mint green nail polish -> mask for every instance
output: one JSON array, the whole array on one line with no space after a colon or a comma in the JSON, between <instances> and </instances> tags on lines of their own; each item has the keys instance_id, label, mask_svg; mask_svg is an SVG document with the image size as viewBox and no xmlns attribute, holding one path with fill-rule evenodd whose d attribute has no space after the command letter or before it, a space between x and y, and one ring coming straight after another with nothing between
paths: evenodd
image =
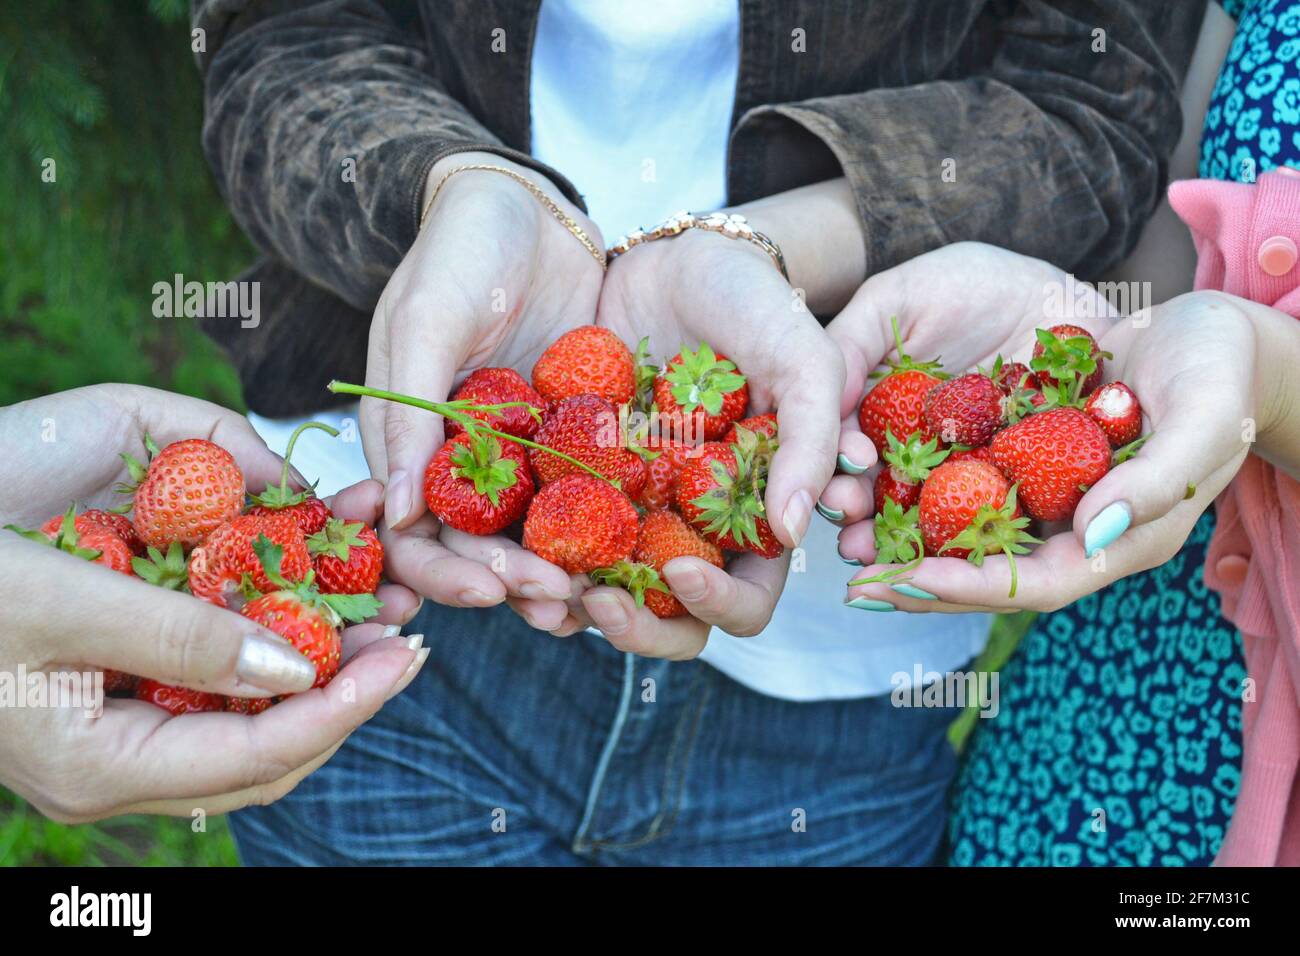
<instances>
[{"instance_id":1,"label":"mint green nail polish","mask_svg":"<svg viewBox=\"0 0 1300 956\"><path fill-rule=\"evenodd\" d=\"M897 609L887 602L859 597L847 602L846 606L858 609L879 612L890 612Z\"/></svg>"},{"instance_id":2,"label":"mint green nail polish","mask_svg":"<svg viewBox=\"0 0 1300 956\"><path fill-rule=\"evenodd\" d=\"M842 562L848 565L860 567L864 566L862 562L856 559L845 558L841 553L839 557Z\"/></svg>"},{"instance_id":3,"label":"mint green nail polish","mask_svg":"<svg viewBox=\"0 0 1300 956\"><path fill-rule=\"evenodd\" d=\"M1131 515L1127 505L1122 502L1115 502L1105 508L1092 519L1085 531L1085 555L1090 558L1098 551L1110 545L1126 531L1131 521Z\"/></svg>"},{"instance_id":4,"label":"mint green nail polish","mask_svg":"<svg viewBox=\"0 0 1300 956\"><path fill-rule=\"evenodd\" d=\"M837 463L840 470L848 474L855 475L861 474L868 470L867 468L856 464L849 459L841 452L837 459Z\"/></svg>"},{"instance_id":5,"label":"mint green nail polish","mask_svg":"<svg viewBox=\"0 0 1300 956\"><path fill-rule=\"evenodd\" d=\"M922 600L937 600L937 596L916 586L906 583L890 584L891 589L906 596Z\"/></svg>"},{"instance_id":6,"label":"mint green nail polish","mask_svg":"<svg viewBox=\"0 0 1300 956\"><path fill-rule=\"evenodd\" d=\"M820 501L816 505L816 510L824 517L831 521L842 521L844 518L844 512L824 506Z\"/></svg>"}]
</instances>

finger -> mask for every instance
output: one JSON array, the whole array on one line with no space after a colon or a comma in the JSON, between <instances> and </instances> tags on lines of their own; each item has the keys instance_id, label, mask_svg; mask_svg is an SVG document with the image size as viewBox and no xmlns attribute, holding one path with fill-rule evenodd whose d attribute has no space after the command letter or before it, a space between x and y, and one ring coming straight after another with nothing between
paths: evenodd
<instances>
[{"instance_id":1,"label":"finger","mask_svg":"<svg viewBox=\"0 0 1300 956\"><path fill-rule=\"evenodd\" d=\"M646 607L638 608L631 594L621 588L595 587L583 594L581 601L585 609L607 640L620 651L648 657L671 660L689 660L697 657L707 643L709 625L689 617L659 619Z\"/></svg>"},{"instance_id":2,"label":"finger","mask_svg":"<svg viewBox=\"0 0 1300 956\"><path fill-rule=\"evenodd\" d=\"M869 517L874 513L873 482L868 476L837 475L831 479L818 501L816 509L823 518L835 524L844 525L855 523Z\"/></svg>"},{"instance_id":3,"label":"finger","mask_svg":"<svg viewBox=\"0 0 1300 956\"><path fill-rule=\"evenodd\" d=\"M789 563L788 553L780 559L767 560L752 554L743 555L733 560L726 571L696 558L675 558L664 566L664 580L693 617L737 636L752 636L762 631L769 621L783 588Z\"/></svg>"},{"instance_id":4,"label":"finger","mask_svg":"<svg viewBox=\"0 0 1300 956\"><path fill-rule=\"evenodd\" d=\"M380 537L385 549L386 574L390 580L441 604L459 607L489 607L504 601L507 593L503 584L489 568L477 562L454 555L438 540L439 523L430 515L426 514L405 530L394 531L386 527L380 528Z\"/></svg>"},{"instance_id":5,"label":"finger","mask_svg":"<svg viewBox=\"0 0 1300 956\"><path fill-rule=\"evenodd\" d=\"M380 624L392 624L403 625L412 620L422 607L423 598L408 587L393 583L380 583L375 595L382 605L379 612L372 620Z\"/></svg>"},{"instance_id":6,"label":"finger","mask_svg":"<svg viewBox=\"0 0 1300 956\"><path fill-rule=\"evenodd\" d=\"M326 503L336 517L349 522L359 521L371 527L376 527L383 515L384 487L382 483L372 478L361 481L342 489L332 496L326 499Z\"/></svg>"},{"instance_id":7,"label":"finger","mask_svg":"<svg viewBox=\"0 0 1300 956\"><path fill-rule=\"evenodd\" d=\"M564 602L555 600L537 601L509 596L505 602L534 629L550 632L562 628L570 616L568 608Z\"/></svg>"},{"instance_id":8,"label":"finger","mask_svg":"<svg viewBox=\"0 0 1300 956\"><path fill-rule=\"evenodd\" d=\"M477 536L458 531L444 525L439 536L441 543L452 553L490 567L512 595L538 601L550 600L565 601L572 595L572 588L569 575L562 569L503 536Z\"/></svg>"},{"instance_id":9,"label":"finger","mask_svg":"<svg viewBox=\"0 0 1300 956\"><path fill-rule=\"evenodd\" d=\"M874 532L874 522L869 519L844 527L838 535L837 549L840 560L849 565L865 566L874 562L877 551Z\"/></svg>"},{"instance_id":10,"label":"finger","mask_svg":"<svg viewBox=\"0 0 1300 956\"><path fill-rule=\"evenodd\" d=\"M840 399L840 415L846 419L856 415L856 410L869 386L868 375L882 363L892 349L893 344L885 314L898 314L903 303L895 301L897 284L891 271L870 277L859 289L847 305L826 327L827 335L841 351L845 367L845 380Z\"/></svg>"},{"instance_id":11,"label":"finger","mask_svg":"<svg viewBox=\"0 0 1300 956\"><path fill-rule=\"evenodd\" d=\"M395 687L408 676L418 657L400 637L367 647L349 662L327 686L295 696L256 716L208 713L173 718L156 708L138 701L109 701L98 730L118 742L118 751L130 755L130 801L175 799L244 790L276 782L335 746L381 707Z\"/></svg>"},{"instance_id":12,"label":"finger","mask_svg":"<svg viewBox=\"0 0 1300 956\"><path fill-rule=\"evenodd\" d=\"M3 547L21 548L20 559L31 574L27 581L57 581L60 596L57 628L48 619L49 605L18 592L18 583L0 579L0 600L13 616L17 632L41 636L41 656L62 662L114 668L125 672L211 692L243 696L266 696L305 690L315 681L315 667L283 638L234 612L216 607L185 594L163 589L2 531Z\"/></svg>"},{"instance_id":13,"label":"finger","mask_svg":"<svg viewBox=\"0 0 1300 956\"><path fill-rule=\"evenodd\" d=\"M877 463L878 455L873 442L860 429L857 417L857 404L855 403L851 412L841 423L837 461L838 468L843 474L860 475Z\"/></svg>"}]
</instances>

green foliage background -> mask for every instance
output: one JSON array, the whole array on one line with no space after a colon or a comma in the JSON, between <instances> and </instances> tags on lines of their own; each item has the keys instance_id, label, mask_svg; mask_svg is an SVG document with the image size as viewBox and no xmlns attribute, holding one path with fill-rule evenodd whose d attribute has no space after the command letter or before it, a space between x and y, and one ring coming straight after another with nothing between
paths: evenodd
<instances>
[{"instance_id":1,"label":"green foliage background","mask_svg":"<svg viewBox=\"0 0 1300 956\"><path fill-rule=\"evenodd\" d=\"M186 0L87 0L73 4L51 0L19 0L0 14L0 242L0 405L77 386L108 381L149 384L242 408L235 374L189 319L154 319L151 286L178 273L203 281L228 279L251 261L252 251L225 211L200 150L202 91L191 53ZM223 819L208 820L206 833L193 833L189 819L125 818L94 826L66 827L47 821L17 797L0 789L0 865L77 864L236 865L236 858ZM55 160L56 181L42 182L42 162Z\"/></svg>"}]
</instances>

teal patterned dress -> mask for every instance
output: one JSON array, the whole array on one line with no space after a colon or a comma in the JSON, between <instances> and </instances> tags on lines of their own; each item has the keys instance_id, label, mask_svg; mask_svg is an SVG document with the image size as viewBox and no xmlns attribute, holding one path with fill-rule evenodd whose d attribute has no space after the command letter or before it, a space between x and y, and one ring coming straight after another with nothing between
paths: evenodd
<instances>
[{"instance_id":1,"label":"teal patterned dress","mask_svg":"<svg viewBox=\"0 0 1300 956\"><path fill-rule=\"evenodd\" d=\"M952 792L948 861L953 865L1209 865L1216 855L1230 821L1240 780L1242 687L1246 673L1239 633L1221 616L1218 598L1204 584L1202 570L1214 523L1212 510L1202 517L1179 554L1164 566L1123 580L1060 611L1039 617L1002 673L1000 716L979 722ZM1252 182L1257 174L1280 165L1300 166L1300 3L1293 0L1228 0L1223 7L1238 20L1237 32L1214 89L1203 131L1200 176Z\"/></svg>"}]
</instances>

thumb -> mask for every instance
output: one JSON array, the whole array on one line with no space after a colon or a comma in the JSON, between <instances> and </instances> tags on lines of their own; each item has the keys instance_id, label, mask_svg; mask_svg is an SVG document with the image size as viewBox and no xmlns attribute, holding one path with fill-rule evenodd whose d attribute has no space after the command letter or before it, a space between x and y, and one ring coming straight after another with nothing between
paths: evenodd
<instances>
[{"instance_id":1,"label":"thumb","mask_svg":"<svg viewBox=\"0 0 1300 956\"><path fill-rule=\"evenodd\" d=\"M16 558L24 562L26 586L49 591L49 600L37 601L4 592L14 589L11 583L0 584L0 603L16 610L19 626L47 636L42 642L50 660L107 667L173 684L235 696L267 696L308 690L317 678L314 665L279 636L232 611L218 608L194 597L155 586L30 541L16 543Z\"/></svg>"},{"instance_id":2,"label":"thumb","mask_svg":"<svg viewBox=\"0 0 1300 956\"><path fill-rule=\"evenodd\" d=\"M892 348L887 322L882 322L877 291L881 284L869 280L859 290L845 307L826 327L826 333L841 351L845 368L845 379L840 400L840 417L846 417L855 411L867 389L868 375L880 365Z\"/></svg>"}]
</instances>

